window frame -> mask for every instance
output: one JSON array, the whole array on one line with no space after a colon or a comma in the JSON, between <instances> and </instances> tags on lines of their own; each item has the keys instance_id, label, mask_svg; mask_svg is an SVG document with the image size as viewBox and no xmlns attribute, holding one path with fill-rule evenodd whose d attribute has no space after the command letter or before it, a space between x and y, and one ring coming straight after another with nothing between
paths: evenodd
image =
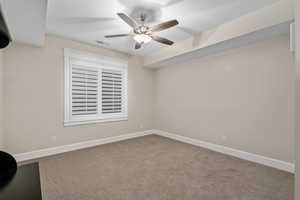
<instances>
[{"instance_id":1,"label":"window frame","mask_svg":"<svg viewBox=\"0 0 300 200\"><path fill-rule=\"evenodd\" d=\"M86 52L65 48L64 49L64 111L64 126L70 126L75 125L97 123L119 121L128 120L128 90L127 92L128 84L128 62L124 60L109 57L101 56ZM101 88L101 76L99 80L98 95L98 114L91 116L86 116L76 117L72 116L71 106L72 92L71 84L72 78L71 80L72 73L71 75L72 64L77 63L75 62L82 64L83 66L96 68L100 69L99 73L101 74L101 69L106 69L122 71L122 113L104 114L101 113L102 108L101 103L102 99Z\"/></svg>"}]
</instances>

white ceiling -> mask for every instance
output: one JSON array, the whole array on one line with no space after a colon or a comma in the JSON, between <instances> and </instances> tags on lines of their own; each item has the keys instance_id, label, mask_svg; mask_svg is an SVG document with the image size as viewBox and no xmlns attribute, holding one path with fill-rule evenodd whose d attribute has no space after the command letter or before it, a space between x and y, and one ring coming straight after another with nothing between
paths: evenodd
<instances>
[{"instance_id":1,"label":"white ceiling","mask_svg":"<svg viewBox=\"0 0 300 200\"><path fill-rule=\"evenodd\" d=\"M129 15L134 15L136 10L144 9L148 12L152 13L149 20L149 24L154 24L173 19L177 19L180 26L160 32L159 35L166 37L176 42L186 39L205 30L207 30L234 19L255 10L271 4L279 0L48 0L47 23L46 29L47 33L64 37L92 44L96 44L97 39L104 42L104 47L136 55L145 55L165 46L156 42L152 41L139 50L134 50L134 42L132 37L117 38L109 39L104 38L104 35L113 34L127 33L132 31L130 27L121 20L116 14L118 12L123 12Z\"/></svg>"},{"instance_id":2,"label":"white ceiling","mask_svg":"<svg viewBox=\"0 0 300 200\"><path fill-rule=\"evenodd\" d=\"M165 58L161 60L156 61L152 64L144 64L145 67L150 67L155 68L174 65L180 62L182 62L196 58L202 57L211 54L223 51L227 49L237 48L248 44L252 44L256 42L284 35L289 35L290 31L290 27L291 21L279 24L253 32L221 42L201 48L197 49L187 52L183 52L182 54L169 58Z\"/></svg>"},{"instance_id":3,"label":"white ceiling","mask_svg":"<svg viewBox=\"0 0 300 200\"><path fill-rule=\"evenodd\" d=\"M9 30L11 36L13 41L37 46L42 46L44 43L46 24L47 0L28 0L24 1L16 0L0 0L1 8Z\"/></svg>"}]
</instances>

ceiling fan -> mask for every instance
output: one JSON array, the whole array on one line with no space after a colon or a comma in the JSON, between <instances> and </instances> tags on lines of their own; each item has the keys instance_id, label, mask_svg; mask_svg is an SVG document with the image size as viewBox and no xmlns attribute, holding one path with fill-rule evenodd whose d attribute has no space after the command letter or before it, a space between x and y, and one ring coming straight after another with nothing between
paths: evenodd
<instances>
[{"instance_id":1,"label":"ceiling fan","mask_svg":"<svg viewBox=\"0 0 300 200\"><path fill-rule=\"evenodd\" d=\"M129 36L133 35L133 39L136 41L135 45L135 49L137 49L141 48L143 44L150 42L152 40L156 41L160 43L168 45L172 45L174 42L165 38L155 35L153 35L154 32L158 32L172 27L178 24L178 20L173 20L162 23L151 27L147 26L144 24L146 17L143 13L140 17L140 21L143 23L139 24L134 20L125 14L123 13L117 13L118 16L126 23L133 28L133 33L123 34L111 35L107 35L103 37L107 38L122 37Z\"/></svg>"}]
</instances>

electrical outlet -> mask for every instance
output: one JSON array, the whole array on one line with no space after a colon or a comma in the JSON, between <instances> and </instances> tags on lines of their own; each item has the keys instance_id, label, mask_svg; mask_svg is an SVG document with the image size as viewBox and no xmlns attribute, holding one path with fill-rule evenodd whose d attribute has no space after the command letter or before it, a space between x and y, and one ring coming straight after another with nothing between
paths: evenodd
<instances>
[{"instance_id":1,"label":"electrical outlet","mask_svg":"<svg viewBox=\"0 0 300 200\"><path fill-rule=\"evenodd\" d=\"M224 135L221 137L223 141L227 140L227 136Z\"/></svg>"},{"instance_id":2,"label":"electrical outlet","mask_svg":"<svg viewBox=\"0 0 300 200\"><path fill-rule=\"evenodd\" d=\"M57 140L57 136L51 136L51 140L54 141L56 141Z\"/></svg>"}]
</instances>

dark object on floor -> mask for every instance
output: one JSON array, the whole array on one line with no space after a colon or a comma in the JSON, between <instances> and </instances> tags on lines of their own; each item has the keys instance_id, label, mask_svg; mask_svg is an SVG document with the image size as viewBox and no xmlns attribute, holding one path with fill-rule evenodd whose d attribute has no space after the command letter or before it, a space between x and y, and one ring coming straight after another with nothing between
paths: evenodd
<instances>
[{"instance_id":1,"label":"dark object on floor","mask_svg":"<svg viewBox=\"0 0 300 200\"><path fill-rule=\"evenodd\" d=\"M0 152L0 191L10 183L14 177L16 173L17 169L17 164L15 159L9 154L5 152L1 151Z\"/></svg>"},{"instance_id":2,"label":"dark object on floor","mask_svg":"<svg viewBox=\"0 0 300 200\"><path fill-rule=\"evenodd\" d=\"M4 48L8 46L11 40L10 34L5 20L1 10L0 11L0 49Z\"/></svg>"},{"instance_id":3,"label":"dark object on floor","mask_svg":"<svg viewBox=\"0 0 300 200\"><path fill-rule=\"evenodd\" d=\"M0 34L0 49L7 47L10 42L10 40L8 36L4 34Z\"/></svg>"},{"instance_id":4,"label":"dark object on floor","mask_svg":"<svg viewBox=\"0 0 300 200\"><path fill-rule=\"evenodd\" d=\"M13 156L9 155L11 154L5 153L7 152L0 151L0 175L1 177L2 173L8 170L12 169L17 168L17 163Z\"/></svg>"},{"instance_id":5,"label":"dark object on floor","mask_svg":"<svg viewBox=\"0 0 300 200\"><path fill-rule=\"evenodd\" d=\"M10 183L10 184L1 190L0 191L0 200L42 200L40 185L39 167L38 163L34 163L32 164L24 165L19 167L13 179Z\"/></svg>"}]
</instances>

